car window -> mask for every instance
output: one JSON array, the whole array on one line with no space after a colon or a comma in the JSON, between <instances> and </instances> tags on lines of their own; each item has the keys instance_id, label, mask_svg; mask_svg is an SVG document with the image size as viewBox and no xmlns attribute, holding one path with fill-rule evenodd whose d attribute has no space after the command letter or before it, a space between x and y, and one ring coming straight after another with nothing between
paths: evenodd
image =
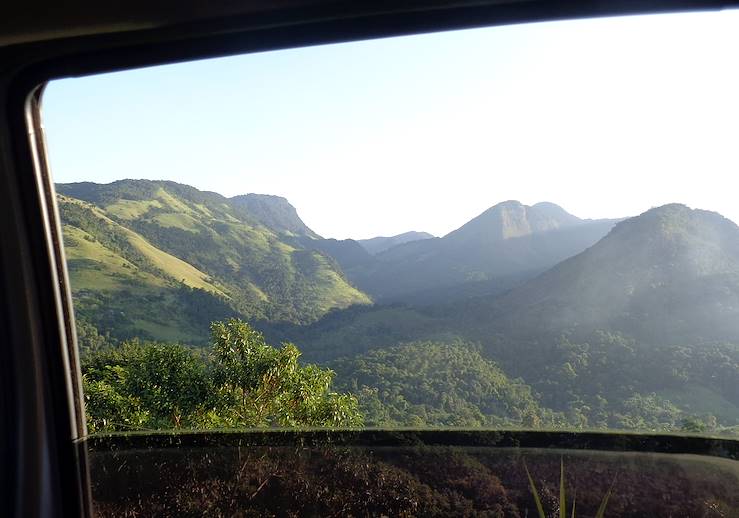
<instances>
[{"instance_id":1,"label":"car window","mask_svg":"<svg viewBox=\"0 0 739 518\"><path fill-rule=\"evenodd\" d=\"M46 88L43 113L74 305L96 505L101 514L190 512L211 507L217 513L444 515L469 513L514 516L578 506L584 514L625 516L729 516L738 509L735 438L739 435L739 218L732 181L739 163L736 151L739 74L730 64L739 38L737 12L725 11L527 24L290 49L54 81ZM490 437L522 430L551 431L558 450L491 441ZM629 442L631 432L672 437L684 445L677 456L651 442ZM631 451L591 452L598 435L618 437ZM712 449L693 453L691 437L715 437ZM570 445L556 433L582 432ZM434 429L457 444L435 443Z\"/></svg>"}]
</instances>

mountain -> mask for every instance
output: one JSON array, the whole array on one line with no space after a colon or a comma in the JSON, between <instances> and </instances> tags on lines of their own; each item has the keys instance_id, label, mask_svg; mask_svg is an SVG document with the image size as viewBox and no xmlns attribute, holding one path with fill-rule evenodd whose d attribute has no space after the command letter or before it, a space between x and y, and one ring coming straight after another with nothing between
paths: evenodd
<instances>
[{"instance_id":1,"label":"mountain","mask_svg":"<svg viewBox=\"0 0 739 518\"><path fill-rule=\"evenodd\" d=\"M387 237L374 237L374 238L358 240L358 243L371 254L375 255L395 246L398 245L410 242L433 238L434 236L425 232L410 231L398 235Z\"/></svg>"},{"instance_id":2,"label":"mountain","mask_svg":"<svg viewBox=\"0 0 739 518\"><path fill-rule=\"evenodd\" d=\"M60 195L58 205L62 216L64 244L78 324L103 330L116 338L140 337L193 343L205 340L209 323L214 318L237 316L222 286L212 280L208 275L182 260L153 246L140 235L117 223L92 204Z\"/></svg>"},{"instance_id":3,"label":"mountain","mask_svg":"<svg viewBox=\"0 0 739 518\"><path fill-rule=\"evenodd\" d=\"M608 233L617 220L582 220L551 203L541 203L528 207L516 201L508 201L493 206L458 229L441 238L418 240L395 246L375 256L377 260L358 268L346 268L346 273L355 285L380 301L410 301L418 298L419 292L435 291L435 298L443 299L445 289L467 285L463 293L485 291L478 288L488 285L494 289L487 292L495 294L543 271L591 246ZM503 284L496 282L502 278L509 279Z\"/></svg>"},{"instance_id":4,"label":"mountain","mask_svg":"<svg viewBox=\"0 0 739 518\"><path fill-rule=\"evenodd\" d=\"M308 360L327 364L337 371L337 385L356 393L369 422L380 425L533 425L675 430L685 421L728 431L739 424L739 227L719 214L671 203L626 220L582 220L547 202L528 207L514 200L495 205L447 236L407 242L373 255L357 241L324 239L309 230L286 200L264 196L228 198L172 182L127 180L105 185L87 183L58 185L58 199L76 313L82 336L95 337L95 328L120 339L135 337L200 344L206 342L209 322L235 316L251 321L273 341L296 342ZM394 295L406 302L387 305ZM381 299L374 305L368 293Z\"/></svg>"},{"instance_id":5,"label":"mountain","mask_svg":"<svg viewBox=\"0 0 739 518\"><path fill-rule=\"evenodd\" d=\"M618 223L609 234L592 247L501 296L470 299L448 310L439 310L466 339L484 341L487 354L496 359L509 374L522 377L541 393L544 405L613 427L668 429L683 416L712 416L731 428L739 423L739 270L739 226L717 213L672 204L652 209L636 217Z\"/></svg>"},{"instance_id":6,"label":"mountain","mask_svg":"<svg viewBox=\"0 0 739 518\"><path fill-rule=\"evenodd\" d=\"M463 243L472 241L493 243L511 239L573 226L583 223L582 220L568 213L560 207L552 203L545 202L536 204L530 207L514 200L509 200L495 205L445 237L449 240L456 243Z\"/></svg>"},{"instance_id":7,"label":"mountain","mask_svg":"<svg viewBox=\"0 0 739 518\"><path fill-rule=\"evenodd\" d=\"M285 198L277 196L252 193L233 197L229 199L231 205L244 210L262 224L274 231L290 235L303 236L316 239L320 239L319 235L312 231L299 217L296 210Z\"/></svg>"},{"instance_id":8,"label":"mountain","mask_svg":"<svg viewBox=\"0 0 739 518\"><path fill-rule=\"evenodd\" d=\"M413 369L403 372L408 359L396 363L392 347L417 341L451 344L461 341L478 344L483 357L496 363L510 379L518 379L531 387L541 406L550 410L568 426L673 431L694 419L710 429L735 430L739 422L739 273L739 226L718 214L671 203L618 223L594 245L500 295L486 295L434 306L377 305L332 312L310 326L272 329L280 339L299 343L307 357L314 361L335 361L340 358L359 359L337 361L338 384L355 384L367 413L381 420L395 414L388 397L407 405L419 387L445 380L431 373L411 382ZM432 396L412 403L426 406L426 413L437 407ZM474 401L474 396L466 395L462 406ZM361 387L377 386L377 395ZM466 415L462 407L454 415ZM440 413L432 419L444 422ZM368 376L373 382L359 381Z\"/></svg>"},{"instance_id":9,"label":"mountain","mask_svg":"<svg viewBox=\"0 0 739 518\"><path fill-rule=\"evenodd\" d=\"M58 184L57 190L74 296L82 318L122 338L136 334L148 338L199 341L207 334L207 321L195 334L192 316L196 312L209 316L195 319L199 322L215 316L237 315L252 320L286 321L300 323L313 321L332 309L371 302L368 297L349 283L334 259L321 251L298 245L297 237L314 240L312 231L299 225L300 220L285 200L268 197L239 197L235 200L176 183L139 180L125 180L104 185L90 183Z\"/></svg>"},{"instance_id":10,"label":"mountain","mask_svg":"<svg viewBox=\"0 0 739 518\"><path fill-rule=\"evenodd\" d=\"M673 204L652 209L639 216L618 223L609 234L595 245L499 298L489 305L481 301L470 302L468 309L475 305L477 316L500 326L507 325L511 328L534 329L538 332L574 328L589 330L600 328L617 330L653 343L717 340L739 340L739 227L715 212L691 209L683 205Z\"/></svg>"},{"instance_id":11,"label":"mountain","mask_svg":"<svg viewBox=\"0 0 739 518\"><path fill-rule=\"evenodd\" d=\"M301 246L307 249L319 251L333 258L344 271L349 271L371 267L377 260L357 241L350 239L342 240L330 239L314 239L302 238L297 241Z\"/></svg>"}]
</instances>

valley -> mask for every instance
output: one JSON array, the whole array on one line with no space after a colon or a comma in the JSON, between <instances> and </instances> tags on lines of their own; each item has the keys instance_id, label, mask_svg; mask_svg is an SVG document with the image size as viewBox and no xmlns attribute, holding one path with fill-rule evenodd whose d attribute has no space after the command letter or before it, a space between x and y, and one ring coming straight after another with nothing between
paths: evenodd
<instances>
[{"instance_id":1,"label":"valley","mask_svg":"<svg viewBox=\"0 0 739 518\"><path fill-rule=\"evenodd\" d=\"M305 360L334 369L336 389L356 395L366 426L438 426L674 430L735 434L739 428L739 227L716 213L671 203L625 219L582 220L549 201L528 206L516 201L500 202L441 238L417 231L369 240L324 239L301 220L296 209L282 197L251 194L229 198L170 181L124 180L107 185L84 183L56 185L81 347L86 351L135 339L205 347L211 322L239 317L264 333L270 343L294 342Z\"/></svg>"}]
</instances>

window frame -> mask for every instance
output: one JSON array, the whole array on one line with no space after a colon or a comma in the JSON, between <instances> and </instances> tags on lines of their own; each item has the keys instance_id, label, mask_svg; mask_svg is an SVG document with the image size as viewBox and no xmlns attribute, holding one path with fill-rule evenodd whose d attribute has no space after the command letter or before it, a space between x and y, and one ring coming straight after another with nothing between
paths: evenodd
<instances>
[{"instance_id":1,"label":"window frame","mask_svg":"<svg viewBox=\"0 0 739 518\"><path fill-rule=\"evenodd\" d=\"M393 4L366 2L319 2L309 7L280 7L257 14L217 19L207 18L153 29L75 37L0 47L0 61L4 68L0 75L0 231L4 246L0 247L0 295L4 309L0 313L0 391L0 438L3 442L0 485L10 491L0 504L0 514L10 516L91 515L86 456L87 447L73 311L53 185L47 160L40 109L44 84L55 79L265 51L458 29L602 16L717 9L738 6L739 2L686 0L617 1L606 4L592 0L547 1L418 1Z\"/></svg>"}]
</instances>

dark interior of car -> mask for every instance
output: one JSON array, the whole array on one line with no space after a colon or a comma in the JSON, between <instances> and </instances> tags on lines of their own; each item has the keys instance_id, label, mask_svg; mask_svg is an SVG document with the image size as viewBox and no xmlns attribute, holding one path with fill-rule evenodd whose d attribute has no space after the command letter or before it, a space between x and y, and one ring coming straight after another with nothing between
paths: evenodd
<instances>
[{"instance_id":1,"label":"dark interior of car","mask_svg":"<svg viewBox=\"0 0 739 518\"><path fill-rule=\"evenodd\" d=\"M609 16L730 9L739 2L686 0L492 0L326 1L320 0L234 1L26 2L10 0L3 5L0 21L0 262L0 429L1 515L11 517L122 515L178 515L176 499L167 500L162 483L180 484L193 494L207 489L189 483L205 477L210 465L232 474L241 469L234 459L271 457L321 475L327 496L355 467L345 457L317 456L328 449L369 453L394 467L386 472L369 467L361 483L389 476L387 485L361 493L370 505L341 512L340 501L332 502L337 515L425 515L425 508L402 490L409 482L395 470L411 465L419 472L432 472L446 462L445 451L464 451L485 466L498 466L489 451L516 456L515 450L533 451L529 464L539 463L538 476L554 481L571 464L594 470L593 497L583 496L583 505L597 506L613 477L591 466L584 452L597 451L606 467L613 455L628 455L631 464L653 470L634 481L634 489L674 472L700 485L704 468L693 463L701 457L720 459L731 471L739 460L739 442L732 438L649 434L548 431L399 430L285 431L273 432L150 434L87 436L71 294L40 112L45 83L53 80L238 54L460 29ZM239 505L261 499L267 516L322 515L326 507L281 508L275 503L285 495L276 489L266 492L266 481L219 511L239 517ZM488 516L520 515L499 501ZM466 515L461 509L439 505L439 514ZM207 495L191 505L206 514ZM467 469L461 465L450 469L450 481ZM720 474L726 493L739 492ZM519 474L523 488L536 479ZM736 506L728 513L703 516L738 516ZM394 498L408 505L383 506ZM652 516L650 509L642 508L641 516ZM174 474L188 473L190 478L177 479ZM648 489L658 493L663 487L657 484ZM296 490L285 481L284 492Z\"/></svg>"}]
</instances>

